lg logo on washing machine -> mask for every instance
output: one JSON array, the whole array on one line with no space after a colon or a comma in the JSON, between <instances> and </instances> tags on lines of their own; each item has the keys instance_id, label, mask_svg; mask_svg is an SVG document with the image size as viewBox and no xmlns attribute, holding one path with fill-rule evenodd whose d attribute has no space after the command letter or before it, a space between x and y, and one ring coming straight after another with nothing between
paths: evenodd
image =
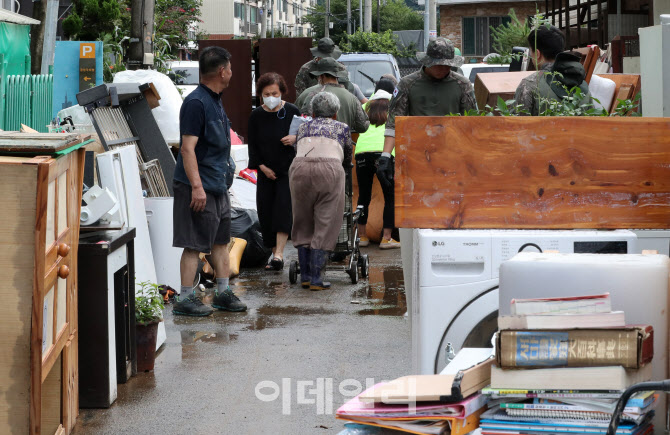
<instances>
[{"instance_id":1,"label":"lg logo on washing machine","mask_svg":"<svg viewBox=\"0 0 670 435\"><path fill-rule=\"evenodd\" d=\"M442 240L441 242L435 241L433 241L432 244L432 246L436 247L437 246L444 246L445 244Z\"/></svg>"}]
</instances>

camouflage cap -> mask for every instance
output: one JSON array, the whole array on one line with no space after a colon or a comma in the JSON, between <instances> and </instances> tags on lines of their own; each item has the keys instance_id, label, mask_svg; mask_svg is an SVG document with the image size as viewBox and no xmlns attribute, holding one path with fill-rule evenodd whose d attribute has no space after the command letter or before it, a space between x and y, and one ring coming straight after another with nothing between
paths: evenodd
<instances>
[{"instance_id":1,"label":"camouflage cap","mask_svg":"<svg viewBox=\"0 0 670 435\"><path fill-rule=\"evenodd\" d=\"M417 59L427 68L432 66L443 65L455 67L460 67L463 63L463 57L455 54L455 48L451 41L442 37L435 38L431 38L425 53L417 53Z\"/></svg>"},{"instance_id":2,"label":"camouflage cap","mask_svg":"<svg viewBox=\"0 0 670 435\"><path fill-rule=\"evenodd\" d=\"M333 58L327 57L321 59L315 63L315 70L309 72L311 75L317 77L324 74L327 74L337 78L348 78L348 72L345 70L339 70L337 61Z\"/></svg>"},{"instance_id":3,"label":"camouflage cap","mask_svg":"<svg viewBox=\"0 0 670 435\"><path fill-rule=\"evenodd\" d=\"M337 47L332 39L327 37L319 39L317 46L310 49L313 57L324 58L329 58L338 59L342 54L341 50Z\"/></svg>"}]
</instances>

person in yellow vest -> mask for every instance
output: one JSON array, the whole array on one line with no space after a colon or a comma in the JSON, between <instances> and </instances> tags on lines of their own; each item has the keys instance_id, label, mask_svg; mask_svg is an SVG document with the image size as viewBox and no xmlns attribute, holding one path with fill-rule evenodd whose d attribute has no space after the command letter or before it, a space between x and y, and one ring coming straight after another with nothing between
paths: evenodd
<instances>
[{"instance_id":1,"label":"person in yellow vest","mask_svg":"<svg viewBox=\"0 0 670 435\"><path fill-rule=\"evenodd\" d=\"M367 131L359 136L355 150L356 172L359 192L358 205L364 207L363 213L358 222L360 238L360 246L369 246L369 241L366 231L366 227L368 219L368 210L371 199L373 181L376 174L375 162L382 154L384 143L384 133L390 101L395 90L395 82L387 78L381 78L376 85L374 93L364 107L370 121L370 126ZM379 245L380 249L392 249L400 247L400 243L392 238L391 234L394 227L394 185L390 183L381 183L384 199L383 224L383 236Z\"/></svg>"}]
</instances>

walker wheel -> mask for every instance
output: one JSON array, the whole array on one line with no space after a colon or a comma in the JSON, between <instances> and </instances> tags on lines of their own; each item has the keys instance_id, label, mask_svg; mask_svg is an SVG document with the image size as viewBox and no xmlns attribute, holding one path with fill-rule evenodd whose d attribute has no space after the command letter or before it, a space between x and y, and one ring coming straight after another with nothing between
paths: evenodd
<instances>
[{"instance_id":1,"label":"walker wheel","mask_svg":"<svg viewBox=\"0 0 670 435\"><path fill-rule=\"evenodd\" d=\"M299 272L299 266L297 261L293 260L290 264L289 269L289 278L290 284L295 284L297 281L297 276Z\"/></svg>"},{"instance_id":2,"label":"walker wheel","mask_svg":"<svg viewBox=\"0 0 670 435\"><path fill-rule=\"evenodd\" d=\"M350 276L352 284L356 284L358 283L359 275L358 265L353 265L349 270L348 272Z\"/></svg>"},{"instance_id":3,"label":"walker wheel","mask_svg":"<svg viewBox=\"0 0 670 435\"><path fill-rule=\"evenodd\" d=\"M364 254L359 257L358 264L360 268L360 274L363 279L364 279L368 278L369 274L369 259L368 254Z\"/></svg>"}]
</instances>

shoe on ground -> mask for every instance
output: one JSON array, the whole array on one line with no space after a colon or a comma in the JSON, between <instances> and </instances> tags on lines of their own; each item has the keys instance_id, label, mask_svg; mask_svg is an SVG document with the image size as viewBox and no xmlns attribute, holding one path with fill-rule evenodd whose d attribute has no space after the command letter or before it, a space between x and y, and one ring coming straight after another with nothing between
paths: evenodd
<instances>
[{"instance_id":1,"label":"shoe on ground","mask_svg":"<svg viewBox=\"0 0 670 435\"><path fill-rule=\"evenodd\" d=\"M317 284L311 284L310 282L309 289L313 291L327 290L331 288L331 284L330 282L322 281L321 283Z\"/></svg>"},{"instance_id":2,"label":"shoe on ground","mask_svg":"<svg viewBox=\"0 0 670 435\"><path fill-rule=\"evenodd\" d=\"M369 246L370 242L368 237L360 237L359 240L359 246L361 247L365 247Z\"/></svg>"},{"instance_id":3,"label":"shoe on ground","mask_svg":"<svg viewBox=\"0 0 670 435\"><path fill-rule=\"evenodd\" d=\"M212 307L216 308L220 310L236 312L240 312L248 310L246 304L242 303L236 295L228 287L228 289L220 293L217 291L212 303Z\"/></svg>"},{"instance_id":4,"label":"shoe on ground","mask_svg":"<svg viewBox=\"0 0 670 435\"><path fill-rule=\"evenodd\" d=\"M214 310L210 307L202 303L202 301L193 293L185 297L179 297L179 299L173 306L173 314L176 315L192 316L197 317L203 317L211 315Z\"/></svg>"},{"instance_id":5,"label":"shoe on ground","mask_svg":"<svg viewBox=\"0 0 670 435\"><path fill-rule=\"evenodd\" d=\"M380 249L396 249L401 247L401 243L397 241L392 238L390 239L382 239L379 246Z\"/></svg>"}]
</instances>

